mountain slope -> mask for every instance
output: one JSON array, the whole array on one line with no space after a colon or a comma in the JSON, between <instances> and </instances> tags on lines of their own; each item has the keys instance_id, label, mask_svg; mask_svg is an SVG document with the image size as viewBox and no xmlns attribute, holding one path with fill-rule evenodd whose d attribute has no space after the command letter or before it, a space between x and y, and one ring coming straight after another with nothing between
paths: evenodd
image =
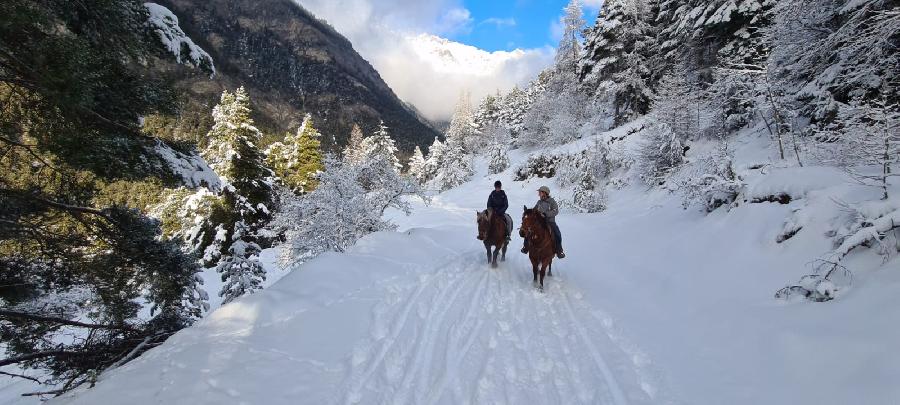
<instances>
[{"instance_id":1,"label":"mountain slope","mask_svg":"<svg viewBox=\"0 0 900 405\"><path fill-rule=\"evenodd\" d=\"M352 124L357 123L371 133L383 119L403 151L430 141L437 133L398 98L371 65L358 54L346 39L329 26L290 0L233 1L219 0L200 2L185 0L168 0L158 2L172 11L186 34L212 56L216 71L212 78L184 66L170 65L166 74L191 96L209 105L224 88L245 86L259 111L257 120L262 126L280 132L297 126L304 113L311 113L317 125L326 136L324 143L330 147L332 135L341 146L348 137Z\"/></svg>"}]
</instances>

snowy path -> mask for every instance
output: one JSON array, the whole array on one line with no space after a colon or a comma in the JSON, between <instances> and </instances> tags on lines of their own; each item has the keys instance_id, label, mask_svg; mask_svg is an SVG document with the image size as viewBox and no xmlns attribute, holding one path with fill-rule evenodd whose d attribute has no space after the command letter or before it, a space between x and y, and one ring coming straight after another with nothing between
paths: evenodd
<instances>
[{"instance_id":1,"label":"snowy path","mask_svg":"<svg viewBox=\"0 0 900 405\"><path fill-rule=\"evenodd\" d=\"M432 274L422 276L414 285L393 292L374 307L370 337L355 347L352 356L352 366L339 391L344 395L338 402L344 404L366 403L415 404L509 403L610 404L643 403L649 400L640 389L635 375L628 367L625 354L609 339L600 320L593 315L581 296L565 283L564 262L557 265L563 275L546 280L547 292L543 294L531 289L530 265L522 254L510 254L510 260L497 269L490 269L482 260L481 252L474 252L450 261ZM614 372L609 363L614 361L619 367Z\"/></svg>"}]
</instances>

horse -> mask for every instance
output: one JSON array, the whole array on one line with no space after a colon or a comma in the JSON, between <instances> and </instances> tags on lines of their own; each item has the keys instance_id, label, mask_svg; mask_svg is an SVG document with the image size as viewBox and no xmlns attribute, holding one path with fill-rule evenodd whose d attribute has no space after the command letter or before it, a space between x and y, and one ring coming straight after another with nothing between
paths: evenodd
<instances>
[{"instance_id":1,"label":"horse","mask_svg":"<svg viewBox=\"0 0 900 405\"><path fill-rule=\"evenodd\" d=\"M482 212L476 212L478 228L478 234L477 239L483 241L486 251L488 263L494 268L498 267L497 258L498 260L498 254L502 252L501 261L505 261L505 257L508 245L506 237L506 224L501 215L494 215L493 210L490 208ZM491 251L491 246L495 247L493 254Z\"/></svg>"},{"instance_id":2,"label":"horse","mask_svg":"<svg viewBox=\"0 0 900 405\"><path fill-rule=\"evenodd\" d=\"M533 267L533 285L541 291L543 291L545 272L549 269L548 276L552 277L552 262L555 252L555 245L551 230L546 220L540 212L523 206L524 210L522 220L522 224L519 231L520 236L527 240L529 251L529 257Z\"/></svg>"}]
</instances>

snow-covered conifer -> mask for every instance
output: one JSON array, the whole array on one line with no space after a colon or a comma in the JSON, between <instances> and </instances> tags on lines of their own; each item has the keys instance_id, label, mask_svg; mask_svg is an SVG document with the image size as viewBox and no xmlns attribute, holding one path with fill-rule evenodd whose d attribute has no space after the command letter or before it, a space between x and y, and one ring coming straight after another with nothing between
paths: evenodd
<instances>
[{"instance_id":1,"label":"snow-covered conifer","mask_svg":"<svg viewBox=\"0 0 900 405\"><path fill-rule=\"evenodd\" d=\"M352 128L348 142L343 152L343 157L345 161L351 164L358 164L364 159L363 144L364 136L360 127L355 123Z\"/></svg>"},{"instance_id":2,"label":"snow-covered conifer","mask_svg":"<svg viewBox=\"0 0 900 405\"><path fill-rule=\"evenodd\" d=\"M426 161L422 151L420 147L416 146L409 160L407 167L407 174L411 176L421 183L424 181L425 175L425 169Z\"/></svg>"},{"instance_id":3,"label":"snow-covered conifer","mask_svg":"<svg viewBox=\"0 0 900 405\"><path fill-rule=\"evenodd\" d=\"M388 167L399 173L402 167L397 154L398 150L383 121L379 123L379 128L373 135L364 138L361 144L361 158L362 162L370 161L374 159L379 159L383 158Z\"/></svg>"},{"instance_id":4,"label":"snow-covered conifer","mask_svg":"<svg viewBox=\"0 0 900 405\"><path fill-rule=\"evenodd\" d=\"M320 140L321 135L313 126L311 115L307 114L295 134L288 134L283 142L276 142L269 147L266 152L266 161L269 166L284 185L296 193L302 193L307 192L315 188L316 182L314 175L323 168L322 163L322 156Z\"/></svg>"},{"instance_id":5,"label":"snow-covered conifer","mask_svg":"<svg viewBox=\"0 0 900 405\"><path fill-rule=\"evenodd\" d=\"M645 129L647 135L639 151L637 158L638 169L643 180L649 185L658 185L664 183L668 175L684 162L684 149L682 140L665 122L653 121Z\"/></svg>"},{"instance_id":6,"label":"snow-covered conifer","mask_svg":"<svg viewBox=\"0 0 900 405\"><path fill-rule=\"evenodd\" d=\"M225 256L218 262L216 269L224 283L218 295L223 298L223 303L227 303L242 296L262 288L262 283L266 277L266 273L259 260L260 249L259 245L247 239L249 230L242 220L234 224L231 243Z\"/></svg>"}]
</instances>

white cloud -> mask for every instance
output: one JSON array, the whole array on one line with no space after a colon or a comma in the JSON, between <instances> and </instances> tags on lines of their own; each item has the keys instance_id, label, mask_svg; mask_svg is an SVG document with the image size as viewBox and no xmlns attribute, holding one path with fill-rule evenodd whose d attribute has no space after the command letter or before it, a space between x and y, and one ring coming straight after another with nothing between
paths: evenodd
<instances>
[{"instance_id":1,"label":"white cloud","mask_svg":"<svg viewBox=\"0 0 900 405\"><path fill-rule=\"evenodd\" d=\"M586 12L594 12L599 11L603 4L605 0L582 0L582 6Z\"/></svg>"},{"instance_id":2,"label":"white cloud","mask_svg":"<svg viewBox=\"0 0 900 405\"><path fill-rule=\"evenodd\" d=\"M492 17L484 20L478 24L485 24L494 25L498 28L513 27L517 24L515 19L511 17L507 18Z\"/></svg>"},{"instance_id":3,"label":"white cloud","mask_svg":"<svg viewBox=\"0 0 900 405\"><path fill-rule=\"evenodd\" d=\"M498 90L506 91L516 84L521 85L534 78L538 72L551 63L554 50L547 48L489 52L428 34L449 34L445 31L452 28L459 29L472 24L471 15L455 0L301 0L300 4L317 16L327 21L352 42L355 49L375 67L385 81L401 99L414 105L429 119L448 119L461 91L470 90L475 101Z\"/></svg>"},{"instance_id":4,"label":"white cloud","mask_svg":"<svg viewBox=\"0 0 900 405\"><path fill-rule=\"evenodd\" d=\"M467 34L471 32L473 23L473 19L469 10L464 8L453 8L444 13L438 22L436 29L438 33L449 35L460 34Z\"/></svg>"}]
</instances>

